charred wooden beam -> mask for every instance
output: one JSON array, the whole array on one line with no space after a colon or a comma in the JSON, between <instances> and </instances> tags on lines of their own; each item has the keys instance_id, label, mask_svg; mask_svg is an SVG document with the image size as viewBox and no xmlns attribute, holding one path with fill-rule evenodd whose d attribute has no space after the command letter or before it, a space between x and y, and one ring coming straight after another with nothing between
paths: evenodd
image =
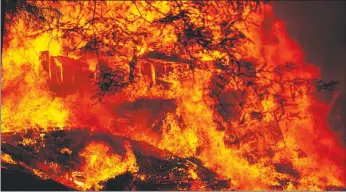
<instances>
[{"instance_id":1,"label":"charred wooden beam","mask_svg":"<svg viewBox=\"0 0 346 192\"><path fill-rule=\"evenodd\" d=\"M42 162L38 159L28 152L19 148L6 143L2 142L1 149L4 152L8 154L14 159L20 162L22 162L26 169L31 170L38 170L48 175L49 175L50 179L51 179L66 186L67 187L71 188L75 188L75 184L71 181L60 175L55 170L51 168L46 164Z\"/></svg>"},{"instance_id":2,"label":"charred wooden beam","mask_svg":"<svg viewBox=\"0 0 346 192\"><path fill-rule=\"evenodd\" d=\"M18 161L20 161L30 166L34 166L35 162L34 164L35 159L33 155L32 155L26 151L19 148L6 143L2 142L1 147L1 151L6 152L4 153L8 154L14 159Z\"/></svg>"}]
</instances>

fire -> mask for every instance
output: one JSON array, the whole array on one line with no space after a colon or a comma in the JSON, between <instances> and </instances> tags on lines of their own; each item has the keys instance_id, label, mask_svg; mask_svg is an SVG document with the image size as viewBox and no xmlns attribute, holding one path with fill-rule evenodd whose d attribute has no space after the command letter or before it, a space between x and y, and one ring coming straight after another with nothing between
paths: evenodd
<instances>
[{"instance_id":1,"label":"fire","mask_svg":"<svg viewBox=\"0 0 346 192\"><path fill-rule=\"evenodd\" d=\"M79 129L132 139L137 142L144 142L181 159L197 159L202 166L216 174L218 179L227 181L226 190L325 190L329 187L345 187L345 151L331 131L326 121L329 107L314 96L315 89L309 80L320 77L319 69L304 62L304 54L297 42L290 38L283 21L274 18L271 6L267 4L260 5L260 10L254 10L256 2L250 2L237 9L232 2L161 1L157 2L132 1L92 1L70 2L28 1L27 3L43 9L47 20L29 27L25 20L28 13L22 10L7 24L2 57L2 89L1 126L2 134L14 134L38 133L39 137L25 138L16 143L28 147L40 145L43 149L47 134L58 130L69 131ZM123 154L117 153L111 142L93 139L83 148L57 147L58 153L83 162L80 166L61 165L57 162L39 164L38 168L30 168L34 174L44 175L70 187L81 190L102 190L107 181L126 173L131 173L136 181L149 182L152 176L141 173L137 157L138 149L125 142ZM190 166L186 173L192 186L178 189L213 190L203 180L202 174L194 167ZM14 163L9 155L2 155L2 162ZM61 136L57 136L54 144L65 144Z\"/></svg>"},{"instance_id":2,"label":"fire","mask_svg":"<svg viewBox=\"0 0 346 192\"><path fill-rule=\"evenodd\" d=\"M48 73L47 75L40 66L39 52L48 50L53 55L60 55L61 45L50 36L55 34L45 33L32 39L32 41L27 41L27 36L30 36L33 31L27 30L23 20L18 20L14 28L11 27L8 35L11 40L8 44L8 46L4 46L2 57L2 72L9 75L2 76L2 101L3 105L1 109L2 117L2 132L18 132L25 131L29 129L38 128L46 129L56 127L63 127L68 117L68 110L64 108L62 100L58 98L53 98L45 84ZM38 74L44 75L43 77ZM17 30L24 32L18 32ZM12 90L18 90L15 92Z\"/></svg>"},{"instance_id":3,"label":"fire","mask_svg":"<svg viewBox=\"0 0 346 192\"><path fill-rule=\"evenodd\" d=\"M5 163L13 164L17 164L16 161L14 161L10 155L2 153L1 156L1 161Z\"/></svg>"},{"instance_id":4,"label":"fire","mask_svg":"<svg viewBox=\"0 0 346 192\"><path fill-rule=\"evenodd\" d=\"M74 182L83 190L87 190L92 189L99 190L103 187L100 183L108 180L126 172L130 172L134 173L138 171L138 167L136 165L136 159L133 153L129 144L125 144L126 152L125 156L123 157L119 155L113 154L110 152L110 148L105 143L99 142L92 142L80 153L80 157L85 158L85 162L81 171L79 174L84 178L82 182L75 178Z\"/></svg>"}]
</instances>

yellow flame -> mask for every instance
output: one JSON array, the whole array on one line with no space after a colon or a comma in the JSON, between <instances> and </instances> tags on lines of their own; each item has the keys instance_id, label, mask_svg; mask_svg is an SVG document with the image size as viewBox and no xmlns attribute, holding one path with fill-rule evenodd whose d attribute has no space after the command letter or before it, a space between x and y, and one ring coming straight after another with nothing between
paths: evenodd
<instances>
[{"instance_id":1,"label":"yellow flame","mask_svg":"<svg viewBox=\"0 0 346 192\"><path fill-rule=\"evenodd\" d=\"M110 149L108 145L102 142L91 142L80 154L81 157L85 158L85 163L82 168L81 172L84 178L83 181L78 181L78 179L74 179L78 182L84 183L79 187L84 190L91 189L99 190L103 188L102 187L101 182L117 176L126 172L137 172L138 168L136 164L136 159L129 144L125 143L126 152L124 157L116 154L111 154Z\"/></svg>"},{"instance_id":2,"label":"yellow flame","mask_svg":"<svg viewBox=\"0 0 346 192\"><path fill-rule=\"evenodd\" d=\"M1 161L5 163L13 164L17 164L17 162L13 160L11 156L7 154L3 153L1 155Z\"/></svg>"}]
</instances>

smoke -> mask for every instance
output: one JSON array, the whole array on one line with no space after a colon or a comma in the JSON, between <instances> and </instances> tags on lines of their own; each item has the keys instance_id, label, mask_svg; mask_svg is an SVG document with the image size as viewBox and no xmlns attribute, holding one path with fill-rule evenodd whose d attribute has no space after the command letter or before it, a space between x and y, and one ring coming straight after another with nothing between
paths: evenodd
<instances>
[{"instance_id":1,"label":"smoke","mask_svg":"<svg viewBox=\"0 0 346 192\"><path fill-rule=\"evenodd\" d=\"M346 2L342 1L276 1L271 4L273 4L275 16L281 18L286 21L288 30L292 37L297 40L305 52L307 62L315 64L321 68L323 77L327 80L336 80L340 81L339 89L344 95L346 92L345 76L346 72L346 23L344 19L346 16Z\"/></svg>"},{"instance_id":2,"label":"smoke","mask_svg":"<svg viewBox=\"0 0 346 192\"><path fill-rule=\"evenodd\" d=\"M333 92L324 92L319 94L320 98L334 106L331 111L330 120L331 128L340 136L340 140L346 148L346 127L345 122L346 114L346 110L338 110L345 107L346 83L346 22L344 18L346 18L346 1L272 1L275 16L284 20L291 36L296 39L305 52L306 58L306 62L315 64L322 70L322 77L326 80L335 80L340 82L337 89L340 94L339 98L333 98ZM336 118L336 116L340 116L343 118Z\"/></svg>"}]
</instances>

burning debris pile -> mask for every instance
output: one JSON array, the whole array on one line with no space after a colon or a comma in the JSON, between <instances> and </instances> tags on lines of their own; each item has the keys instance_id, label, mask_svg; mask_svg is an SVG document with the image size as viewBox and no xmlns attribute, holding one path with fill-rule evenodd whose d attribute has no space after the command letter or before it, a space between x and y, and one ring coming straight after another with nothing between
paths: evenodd
<instances>
[{"instance_id":1,"label":"burning debris pile","mask_svg":"<svg viewBox=\"0 0 346 192\"><path fill-rule=\"evenodd\" d=\"M2 147L2 151L13 160L3 162L4 167L17 165L17 169L21 168L25 170L40 174L44 178L49 178L70 188L75 189L84 190L89 189L98 190L104 187L109 190L116 190L119 185L111 185L111 183L122 177L126 178L122 184L122 190L170 190L189 189L199 187L217 190L223 189L229 187L227 181L218 180L217 175L206 168L197 160L193 158L180 158L167 151L164 151L142 142L134 141L123 137L115 136L111 136L105 133L96 133L92 134L83 130L74 130L72 131L57 131L42 133L38 135L34 132L23 135L19 134L5 134L3 139L7 141ZM31 140L26 138L36 138ZM102 169L102 173L97 171ZM18 164L15 162L22 162Z\"/></svg>"},{"instance_id":2,"label":"burning debris pile","mask_svg":"<svg viewBox=\"0 0 346 192\"><path fill-rule=\"evenodd\" d=\"M6 1L2 69L2 172L24 172L51 182L52 190L63 185L65 189L86 190L318 190L345 189L345 150L327 124L327 117L332 108L315 98L314 91L332 90L336 82L325 82L319 79L320 73L313 65L305 64L302 52L297 44L288 36L283 22L272 17L272 6L255 1L161 1L157 2L135 1L80 1L76 2L60 1L18 1Z\"/></svg>"}]
</instances>

